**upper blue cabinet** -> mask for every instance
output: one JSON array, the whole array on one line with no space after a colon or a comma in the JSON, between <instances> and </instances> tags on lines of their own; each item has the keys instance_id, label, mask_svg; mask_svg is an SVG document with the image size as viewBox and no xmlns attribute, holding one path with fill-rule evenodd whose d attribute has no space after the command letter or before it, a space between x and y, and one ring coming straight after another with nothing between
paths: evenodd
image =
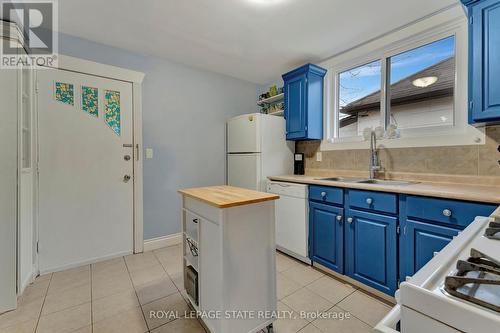
<instances>
[{"instance_id":1,"label":"upper blue cabinet","mask_svg":"<svg viewBox=\"0 0 500 333\"><path fill-rule=\"evenodd\" d=\"M283 75L284 85L284 91L286 127L286 139L295 141L302 140L321 140L323 137L323 87L324 77L327 71L322 68L312 64L307 64Z\"/></svg>"},{"instance_id":2,"label":"upper blue cabinet","mask_svg":"<svg viewBox=\"0 0 500 333\"><path fill-rule=\"evenodd\" d=\"M469 122L472 124L479 124L500 121L500 0L461 0L463 4L467 6L470 26L469 31Z\"/></svg>"}]
</instances>

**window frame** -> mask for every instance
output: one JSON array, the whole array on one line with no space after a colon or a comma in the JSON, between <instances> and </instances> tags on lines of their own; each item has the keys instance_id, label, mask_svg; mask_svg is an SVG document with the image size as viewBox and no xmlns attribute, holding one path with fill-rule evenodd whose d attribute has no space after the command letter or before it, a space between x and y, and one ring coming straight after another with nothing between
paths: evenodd
<instances>
[{"instance_id":1,"label":"window frame","mask_svg":"<svg viewBox=\"0 0 500 333\"><path fill-rule=\"evenodd\" d=\"M394 139L382 139L381 143L388 147L415 147L478 144L484 143L485 139L484 130L468 125L467 79L468 75L468 22L461 12L462 15L452 19L448 17L446 21L432 24L430 29L426 21L433 19L426 19L373 41L348 51L321 64L328 69L325 87L325 137L322 143L322 149L326 150L366 148L365 139L361 136L338 138L339 130L339 75L348 70L376 61L381 61L381 98L380 125L385 129L389 123L390 109L390 95L387 91L390 79L388 71L391 57L452 36L455 38L455 77L453 102L454 108L453 125L440 125L417 128L400 129L401 137ZM411 30L410 34L404 30Z\"/></svg>"}]
</instances>

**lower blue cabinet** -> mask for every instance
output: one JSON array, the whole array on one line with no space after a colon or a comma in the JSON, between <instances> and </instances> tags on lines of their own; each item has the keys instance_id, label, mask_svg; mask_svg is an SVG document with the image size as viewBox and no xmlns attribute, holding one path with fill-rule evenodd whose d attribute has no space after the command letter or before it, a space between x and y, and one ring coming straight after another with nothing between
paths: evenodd
<instances>
[{"instance_id":1,"label":"lower blue cabinet","mask_svg":"<svg viewBox=\"0 0 500 333\"><path fill-rule=\"evenodd\" d=\"M397 258L397 230L398 218L394 216L390 216L369 212L347 209L345 231L347 275L369 286L393 296L397 288L398 265Z\"/></svg>"},{"instance_id":2,"label":"lower blue cabinet","mask_svg":"<svg viewBox=\"0 0 500 333\"><path fill-rule=\"evenodd\" d=\"M403 282L408 277L412 276L429 261L433 258L435 252L442 250L460 231L454 228L407 219L401 222L402 233L400 239L400 277Z\"/></svg>"},{"instance_id":3,"label":"lower blue cabinet","mask_svg":"<svg viewBox=\"0 0 500 333\"><path fill-rule=\"evenodd\" d=\"M309 237L310 251L309 255L311 260L342 274L344 270L343 263L343 251L344 247L343 240L343 208L328 205L314 202L310 202L310 218Z\"/></svg>"}]
</instances>

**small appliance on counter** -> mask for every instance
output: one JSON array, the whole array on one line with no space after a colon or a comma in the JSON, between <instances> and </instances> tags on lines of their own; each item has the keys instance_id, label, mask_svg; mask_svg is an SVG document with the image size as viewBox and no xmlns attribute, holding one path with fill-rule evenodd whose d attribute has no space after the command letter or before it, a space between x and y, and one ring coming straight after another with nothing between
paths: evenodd
<instances>
[{"instance_id":1,"label":"small appliance on counter","mask_svg":"<svg viewBox=\"0 0 500 333\"><path fill-rule=\"evenodd\" d=\"M294 175L304 175L305 173L305 168L304 153L295 153L294 156Z\"/></svg>"}]
</instances>

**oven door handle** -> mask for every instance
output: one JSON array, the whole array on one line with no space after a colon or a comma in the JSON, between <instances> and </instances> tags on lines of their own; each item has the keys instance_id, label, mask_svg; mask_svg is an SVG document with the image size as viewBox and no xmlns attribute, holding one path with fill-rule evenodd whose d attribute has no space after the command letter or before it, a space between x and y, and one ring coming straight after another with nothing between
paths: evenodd
<instances>
[{"instance_id":1,"label":"oven door handle","mask_svg":"<svg viewBox=\"0 0 500 333\"><path fill-rule=\"evenodd\" d=\"M381 333L400 333L396 328L401 319L401 309L399 304L397 304L374 328L374 332Z\"/></svg>"}]
</instances>

